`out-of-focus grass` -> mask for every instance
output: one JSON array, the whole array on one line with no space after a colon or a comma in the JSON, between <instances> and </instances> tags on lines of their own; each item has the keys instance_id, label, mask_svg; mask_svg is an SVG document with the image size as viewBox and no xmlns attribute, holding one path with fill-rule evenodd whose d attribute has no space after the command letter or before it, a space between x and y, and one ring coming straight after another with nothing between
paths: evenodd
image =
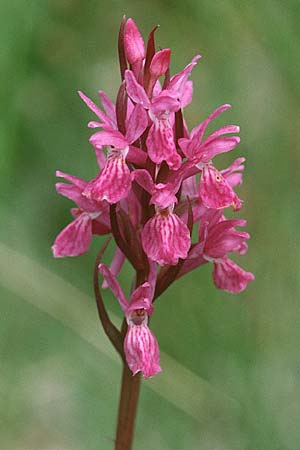
<instances>
[{"instance_id":1,"label":"out-of-focus grass","mask_svg":"<svg viewBox=\"0 0 300 450\"><path fill-rule=\"evenodd\" d=\"M91 115L75 94L79 88L95 99L98 88L114 96L119 82L116 48L118 26L123 12L135 19L145 35L158 22L161 26L157 34L158 45L173 48L172 71L180 70L198 51L204 56L194 72L194 103L185 111L188 122L192 127L221 103L230 102L234 108L221 118L220 123L240 123L242 142L235 152L219 159L217 164L221 169L235 157L245 155L247 159L244 185L238 190L245 203L239 216L248 218L248 229L252 235L249 253L238 262L255 273L256 279L242 295L234 296L215 290L211 280L211 267L207 266L179 281L157 302L155 315L151 323L163 352L173 358L163 357L164 372L155 379L144 383L137 425L136 448L148 450L295 450L299 448L298 418L300 414L299 345L300 252L299 221L299 114L300 40L298 28L299 2L225 0L212 2L189 0L182 2L153 1L148 4L140 2L61 0L46 1L4 0L1 4L0 27L1 47L0 186L0 239L11 249L9 254L2 252L0 285L1 305L0 343L1 359L0 384L1 450L81 450L112 449L120 369L98 327L96 313L92 300L91 273L94 258L102 239L95 240L89 254L75 259L53 260L49 249L58 231L70 220L68 200L55 196L54 173L57 168L87 178L94 176L97 170L92 149L88 143L89 131L85 126ZM111 312L118 316L118 306L108 291L105 295ZM193 403L188 396L197 377L204 381L196 391ZM185 367L192 378L183 386L180 376ZM130 268L126 267L121 279L129 287ZM14 252L26 255L22 277L22 256L16 261ZM69 284L74 285L74 302L70 293ZM42 277L49 272L48 282ZM223 403L216 412L218 401Z\"/></svg>"}]
</instances>

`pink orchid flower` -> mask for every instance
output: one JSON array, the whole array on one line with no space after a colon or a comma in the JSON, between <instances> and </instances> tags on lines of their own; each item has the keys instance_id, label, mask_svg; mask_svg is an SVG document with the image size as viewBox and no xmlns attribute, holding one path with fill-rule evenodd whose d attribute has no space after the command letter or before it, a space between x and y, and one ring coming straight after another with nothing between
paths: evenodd
<instances>
[{"instance_id":1,"label":"pink orchid flower","mask_svg":"<svg viewBox=\"0 0 300 450\"><path fill-rule=\"evenodd\" d=\"M239 136L223 136L225 135L239 132L239 127L234 125L225 126L219 129L202 141L206 129L210 122L220 114L232 106L225 104L216 109L206 120L192 130L189 138L183 138L179 139L179 145L188 160L193 162L196 167L202 171L202 174L199 186L200 197L207 208L222 209L232 205L236 211L241 208L241 202L224 176L211 163L212 158L221 153L228 152L235 148L240 141Z\"/></svg>"},{"instance_id":2,"label":"pink orchid flower","mask_svg":"<svg viewBox=\"0 0 300 450\"><path fill-rule=\"evenodd\" d=\"M136 103L141 105L149 111L149 116L152 122L148 135L146 143L150 159L158 165L165 160L171 169L176 170L181 166L181 158L177 151L174 139L173 125L170 115L188 104L191 99L191 84L187 84L187 80L192 70L200 56L196 56L193 60L183 71L171 78L168 88L161 91L157 96L150 100L145 90L137 81L133 72L129 70L125 71L126 89L129 97Z\"/></svg>"},{"instance_id":3,"label":"pink orchid flower","mask_svg":"<svg viewBox=\"0 0 300 450\"><path fill-rule=\"evenodd\" d=\"M247 245L245 241L251 238L249 234L235 229L236 226L246 226L246 220L226 220L221 211L211 209L207 209L201 219L201 223L199 229L199 236L198 243L194 245L189 254L188 258L184 263L181 271L180 276L207 262L211 262L214 264L213 279L217 288L233 293L238 293L245 289L249 281L253 281L254 277L252 273L244 271L226 256L228 253L237 252L240 254L245 254L247 250Z\"/></svg>"},{"instance_id":4,"label":"pink orchid flower","mask_svg":"<svg viewBox=\"0 0 300 450\"><path fill-rule=\"evenodd\" d=\"M78 207L71 210L72 214L75 218L67 227L63 229L56 239L52 248L54 257L77 256L86 253L91 245L92 234L106 234L110 232L110 224L108 206L107 202L96 202L86 199L82 194L88 183L83 179L57 171L55 176L64 178L72 184L60 183L56 183L56 189L58 193L74 201Z\"/></svg>"},{"instance_id":5,"label":"pink orchid flower","mask_svg":"<svg viewBox=\"0 0 300 450\"><path fill-rule=\"evenodd\" d=\"M128 302L116 278L104 264L99 264L99 270L109 287L118 301L125 315L127 321L128 327L124 342L124 349L127 363L134 376L137 372L141 372L145 378L149 378L155 375L161 371L159 349L157 341L154 335L148 327L148 318L153 312L152 302L155 283L155 279L150 276L149 281L144 283L132 292L129 302Z\"/></svg>"},{"instance_id":6,"label":"pink orchid flower","mask_svg":"<svg viewBox=\"0 0 300 450\"><path fill-rule=\"evenodd\" d=\"M106 163L96 178L90 181L83 193L87 198L96 201L101 201L106 200L112 204L116 203L127 196L130 191L131 185L131 172L126 162L131 147L131 159L140 162L139 155L141 155L142 161L145 161L145 156L142 151L131 146L143 133L146 128L148 123L147 114L140 105L136 105L131 114L125 136L118 131L112 130L106 130L97 132L91 136L90 141L94 146L99 147L108 146L108 151Z\"/></svg>"},{"instance_id":7,"label":"pink orchid flower","mask_svg":"<svg viewBox=\"0 0 300 450\"><path fill-rule=\"evenodd\" d=\"M186 259L191 243L191 239L189 230L186 224L173 212L174 206L177 202L176 194L179 188L181 181L179 177L175 178L172 183L170 182L166 184L160 183L155 185L149 173L145 169L134 170L134 180L148 192L151 196L150 203L155 205L155 215L145 224L141 235L143 248L149 258L161 265L177 265L179 258Z\"/></svg>"}]
</instances>

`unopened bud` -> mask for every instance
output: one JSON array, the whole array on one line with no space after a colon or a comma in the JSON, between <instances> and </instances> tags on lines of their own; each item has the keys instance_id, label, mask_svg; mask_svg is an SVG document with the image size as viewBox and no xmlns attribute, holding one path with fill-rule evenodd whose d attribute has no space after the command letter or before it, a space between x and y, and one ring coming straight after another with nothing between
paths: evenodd
<instances>
[{"instance_id":1,"label":"unopened bud","mask_svg":"<svg viewBox=\"0 0 300 450\"><path fill-rule=\"evenodd\" d=\"M145 53L144 42L140 32L134 21L130 17L126 23L125 33L124 40L125 50L127 58L130 64L133 64L141 60L145 57Z\"/></svg>"}]
</instances>

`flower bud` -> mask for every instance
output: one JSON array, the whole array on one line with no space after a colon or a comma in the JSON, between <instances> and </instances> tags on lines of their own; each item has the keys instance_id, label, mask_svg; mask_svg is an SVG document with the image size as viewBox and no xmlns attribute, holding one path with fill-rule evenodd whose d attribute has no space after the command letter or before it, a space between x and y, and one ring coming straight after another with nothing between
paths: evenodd
<instances>
[{"instance_id":1,"label":"flower bud","mask_svg":"<svg viewBox=\"0 0 300 450\"><path fill-rule=\"evenodd\" d=\"M145 57L145 53L144 42L139 30L134 21L130 17L126 24L124 40L125 50L127 58L130 64L133 64L141 60Z\"/></svg>"}]
</instances>

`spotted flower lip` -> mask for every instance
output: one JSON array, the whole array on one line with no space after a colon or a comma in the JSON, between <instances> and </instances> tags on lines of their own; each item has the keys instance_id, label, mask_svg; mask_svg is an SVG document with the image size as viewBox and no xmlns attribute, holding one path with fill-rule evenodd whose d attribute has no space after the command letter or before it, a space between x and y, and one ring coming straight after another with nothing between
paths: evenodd
<instances>
[{"instance_id":1,"label":"spotted flower lip","mask_svg":"<svg viewBox=\"0 0 300 450\"><path fill-rule=\"evenodd\" d=\"M189 247L190 249L191 241L189 230L186 224L175 214L169 209L169 208L165 210L158 210L155 215L145 225L142 232L142 244L145 252L151 260L152 260L163 266L166 265L176 265L180 259L184 259L187 258Z\"/></svg>"},{"instance_id":2,"label":"spotted flower lip","mask_svg":"<svg viewBox=\"0 0 300 450\"><path fill-rule=\"evenodd\" d=\"M209 164L204 164L202 171L202 175L199 186L199 191L201 198L203 202L208 208L219 209L223 209L230 206L233 206L234 210L239 210L242 205L241 201L235 193L230 185L226 179L222 175L213 165Z\"/></svg>"},{"instance_id":3,"label":"spotted flower lip","mask_svg":"<svg viewBox=\"0 0 300 450\"><path fill-rule=\"evenodd\" d=\"M174 205L177 201L176 194L180 185L180 177L176 177L171 181L165 184L161 183L155 185L150 175L146 170L141 169L134 172L134 178L145 190L151 194L150 203L155 205L156 213L145 225L141 234L143 249L150 259L161 265L176 265L180 259L186 259L191 243L191 239L189 230L187 226L173 211Z\"/></svg>"}]
</instances>

